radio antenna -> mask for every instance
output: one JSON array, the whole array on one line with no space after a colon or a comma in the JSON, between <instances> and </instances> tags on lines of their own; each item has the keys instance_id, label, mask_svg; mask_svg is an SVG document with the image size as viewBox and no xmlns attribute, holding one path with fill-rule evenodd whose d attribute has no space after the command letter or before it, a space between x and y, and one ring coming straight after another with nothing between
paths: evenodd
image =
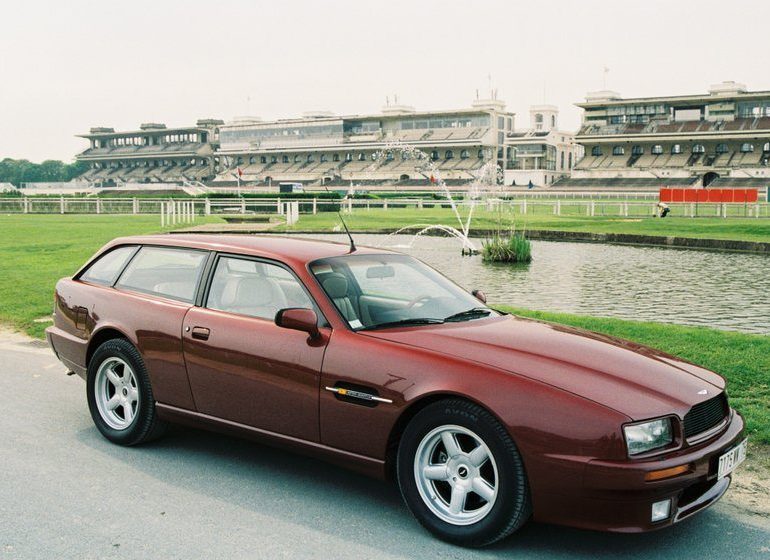
<instances>
[{"instance_id":1,"label":"radio antenna","mask_svg":"<svg viewBox=\"0 0 770 560\"><path fill-rule=\"evenodd\" d=\"M344 229L348 237L350 246L350 253L356 252L356 246L353 238L343 217L339 207L337 213L340 219ZM331 194L326 184L324 182L323 185L327 194Z\"/></svg>"}]
</instances>

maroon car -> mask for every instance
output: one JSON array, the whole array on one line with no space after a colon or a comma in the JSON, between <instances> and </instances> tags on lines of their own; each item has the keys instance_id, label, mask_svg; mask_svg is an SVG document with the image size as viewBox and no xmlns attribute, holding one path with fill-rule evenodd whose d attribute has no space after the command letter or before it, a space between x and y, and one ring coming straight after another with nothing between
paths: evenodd
<instances>
[{"instance_id":1,"label":"maroon car","mask_svg":"<svg viewBox=\"0 0 770 560\"><path fill-rule=\"evenodd\" d=\"M57 284L54 325L46 333L57 357L87 382L87 400L95 425L108 440L130 446L159 436L169 421L245 436L311 454L374 476L396 478L409 509L428 530L448 541L471 546L487 545L512 533L529 519L600 530L638 532L669 526L716 502L729 488L731 471L745 458L744 422L729 406L721 376L658 351L610 337L497 312L426 265L404 254L332 243L276 237L169 235L117 239L106 246L72 277Z\"/></svg>"}]
</instances>

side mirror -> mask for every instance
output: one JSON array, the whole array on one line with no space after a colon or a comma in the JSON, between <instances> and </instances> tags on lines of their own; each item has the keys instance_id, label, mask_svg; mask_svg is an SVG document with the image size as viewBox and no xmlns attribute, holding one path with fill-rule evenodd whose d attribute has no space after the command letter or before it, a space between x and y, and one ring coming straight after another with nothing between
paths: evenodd
<instances>
[{"instance_id":1,"label":"side mirror","mask_svg":"<svg viewBox=\"0 0 770 560\"><path fill-rule=\"evenodd\" d=\"M276 325L283 328L305 332L309 334L312 339L320 337L320 332L318 328L318 319L316 313L312 309L302 308L286 308L280 310L276 313L275 320Z\"/></svg>"},{"instance_id":2,"label":"side mirror","mask_svg":"<svg viewBox=\"0 0 770 560\"><path fill-rule=\"evenodd\" d=\"M487 300L487 298L484 292L480 290L472 290L472 295L477 299L483 303L486 304Z\"/></svg>"}]
</instances>

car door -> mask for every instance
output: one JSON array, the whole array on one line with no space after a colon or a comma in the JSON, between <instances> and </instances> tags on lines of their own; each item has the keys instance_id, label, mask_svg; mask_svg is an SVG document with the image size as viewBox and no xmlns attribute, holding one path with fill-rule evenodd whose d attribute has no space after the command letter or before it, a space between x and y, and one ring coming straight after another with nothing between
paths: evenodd
<instances>
[{"instance_id":1,"label":"car door","mask_svg":"<svg viewBox=\"0 0 770 560\"><path fill-rule=\"evenodd\" d=\"M288 268L279 263L234 255L219 255L214 264L206 296L202 306L193 308L186 314L183 330L183 345L188 374L197 410L202 413L253 427L310 441L319 441L318 397L321 367L330 329L321 327L321 338L312 339L305 333L278 327L273 320L278 309L293 307L313 308L321 316L305 288Z\"/></svg>"}]
</instances>

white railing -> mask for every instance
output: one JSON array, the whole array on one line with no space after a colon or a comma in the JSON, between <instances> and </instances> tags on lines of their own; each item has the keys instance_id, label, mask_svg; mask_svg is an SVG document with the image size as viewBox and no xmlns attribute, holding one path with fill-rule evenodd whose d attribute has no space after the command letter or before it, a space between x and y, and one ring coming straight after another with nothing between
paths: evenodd
<instances>
[{"instance_id":1,"label":"white railing","mask_svg":"<svg viewBox=\"0 0 770 560\"><path fill-rule=\"evenodd\" d=\"M177 219L182 211L186 217L205 215L238 214L267 214L286 215L286 203L296 203L296 214L311 214L341 210L351 213L375 210L406 209L416 210L449 209L451 204L445 200L415 198L345 199L297 198L289 196L283 197L257 198L241 197L215 198L126 198L84 197L14 197L0 198L0 214L168 214L170 208L175 208ZM650 217L657 213L657 200L589 198L549 198L517 196L505 199L458 200L454 203L461 208L474 204L478 210L498 211L524 215L545 215L587 217L609 216L633 218ZM697 203L670 203L670 217L770 218L770 203L760 202L743 204Z\"/></svg>"}]
</instances>

